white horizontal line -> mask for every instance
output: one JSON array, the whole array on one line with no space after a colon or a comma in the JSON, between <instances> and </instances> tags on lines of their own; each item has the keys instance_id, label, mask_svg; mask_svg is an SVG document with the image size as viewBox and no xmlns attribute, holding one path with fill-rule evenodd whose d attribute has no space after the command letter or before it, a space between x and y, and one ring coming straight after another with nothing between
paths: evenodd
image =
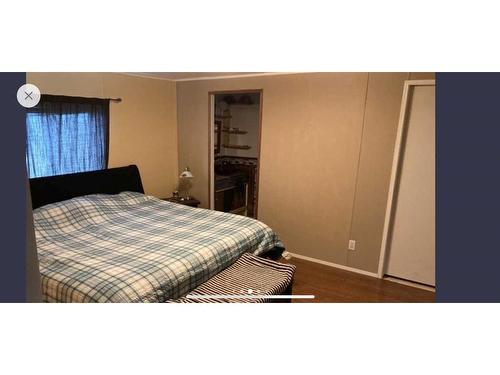
<instances>
[{"instance_id":1,"label":"white horizontal line","mask_svg":"<svg viewBox=\"0 0 500 375\"><path fill-rule=\"evenodd\" d=\"M148 78L160 80L164 80L174 82L200 81L211 80L230 79L239 78L267 76L287 75L315 73L313 72L294 72L268 72L241 74L228 75L216 76L206 76L183 78L169 78L151 73L146 72L142 73L133 72L121 73L115 73L118 74L139 77L144 78Z\"/></svg>"},{"instance_id":2,"label":"white horizontal line","mask_svg":"<svg viewBox=\"0 0 500 375\"><path fill-rule=\"evenodd\" d=\"M230 75L214 76L196 77L173 79L173 81L178 82L194 81L211 80L229 79L240 78L268 76L284 75L301 74L309 72L263 72L261 73L240 74Z\"/></svg>"},{"instance_id":3,"label":"white horizontal line","mask_svg":"<svg viewBox=\"0 0 500 375\"><path fill-rule=\"evenodd\" d=\"M248 294L242 295L225 295L187 295L186 298L191 299L313 299L316 297L313 295L246 295Z\"/></svg>"}]
</instances>

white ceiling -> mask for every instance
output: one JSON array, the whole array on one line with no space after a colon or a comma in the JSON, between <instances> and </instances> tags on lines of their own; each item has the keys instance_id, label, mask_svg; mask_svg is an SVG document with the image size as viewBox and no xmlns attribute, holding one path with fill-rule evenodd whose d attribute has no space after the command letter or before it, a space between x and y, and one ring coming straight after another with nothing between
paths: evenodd
<instances>
[{"instance_id":1,"label":"white ceiling","mask_svg":"<svg viewBox=\"0 0 500 375\"><path fill-rule=\"evenodd\" d=\"M251 75L264 75L268 73L244 72L151 72L147 73L145 72L143 73L128 73L130 74L155 78L171 80L176 81L197 80L206 79L213 79L223 77L229 78L230 77L246 76Z\"/></svg>"}]
</instances>

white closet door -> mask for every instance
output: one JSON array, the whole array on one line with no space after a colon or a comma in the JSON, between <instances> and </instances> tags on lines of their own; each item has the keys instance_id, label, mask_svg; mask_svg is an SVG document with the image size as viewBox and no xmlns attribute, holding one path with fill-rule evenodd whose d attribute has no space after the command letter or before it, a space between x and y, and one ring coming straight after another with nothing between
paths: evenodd
<instances>
[{"instance_id":1,"label":"white closet door","mask_svg":"<svg viewBox=\"0 0 500 375\"><path fill-rule=\"evenodd\" d=\"M389 239L389 259L386 271L387 275L430 285L435 285L435 85L413 86L409 94L406 116L407 120L402 139L400 155L400 168L395 188L391 235Z\"/></svg>"}]
</instances>

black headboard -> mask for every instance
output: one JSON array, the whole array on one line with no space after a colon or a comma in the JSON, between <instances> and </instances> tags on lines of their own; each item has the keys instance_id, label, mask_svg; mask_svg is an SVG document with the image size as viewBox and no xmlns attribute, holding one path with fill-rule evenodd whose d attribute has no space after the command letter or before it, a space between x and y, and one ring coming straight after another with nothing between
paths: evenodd
<instances>
[{"instance_id":1,"label":"black headboard","mask_svg":"<svg viewBox=\"0 0 500 375\"><path fill-rule=\"evenodd\" d=\"M139 171L136 165L131 165L126 167L112 168L103 170L37 178L30 179L30 186L33 209L49 204L89 194L117 194L124 191L130 191L144 193Z\"/></svg>"}]
</instances>

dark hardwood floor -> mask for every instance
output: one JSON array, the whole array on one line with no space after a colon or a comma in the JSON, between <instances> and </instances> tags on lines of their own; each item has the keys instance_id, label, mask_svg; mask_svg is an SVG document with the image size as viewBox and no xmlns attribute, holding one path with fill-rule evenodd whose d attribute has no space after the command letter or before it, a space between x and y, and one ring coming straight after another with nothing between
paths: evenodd
<instances>
[{"instance_id":1,"label":"dark hardwood floor","mask_svg":"<svg viewBox=\"0 0 500 375\"><path fill-rule=\"evenodd\" d=\"M293 284L293 294L311 294L315 295L315 299L311 300L303 300L297 299L291 301L293 302L397 302L435 302L435 293L422 289L404 285L394 282L363 275L300 259L293 258L290 260L283 260L283 262L293 264L297 266Z\"/></svg>"}]
</instances>

